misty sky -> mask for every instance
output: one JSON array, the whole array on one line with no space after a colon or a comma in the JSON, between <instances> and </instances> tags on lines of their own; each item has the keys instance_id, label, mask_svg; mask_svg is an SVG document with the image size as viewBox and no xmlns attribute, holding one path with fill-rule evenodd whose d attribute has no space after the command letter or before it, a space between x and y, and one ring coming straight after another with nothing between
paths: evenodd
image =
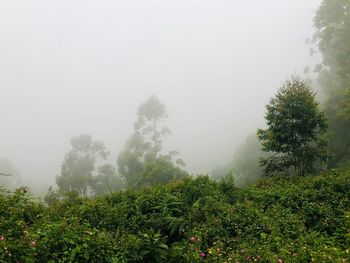
<instances>
[{"instance_id":1,"label":"misty sky","mask_svg":"<svg viewBox=\"0 0 350 263\"><path fill-rule=\"evenodd\" d=\"M91 134L94 139L102 140L111 152L111 159L114 163L117 155L132 132L138 105L154 93L167 107L169 117L167 123L174 134L165 141L166 148L179 150L190 171L195 173L208 172L217 164L224 163L231 160L235 148L251 133L263 124L264 106L288 75L300 72L312 62L305 39L313 35L312 19L320 0L139 0L12 0L0 2L0 157L10 158L25 180L30 180L32 184L53 184L65 154L70 149L69 138L84 133Z\"/></svg>"}]
</instances>

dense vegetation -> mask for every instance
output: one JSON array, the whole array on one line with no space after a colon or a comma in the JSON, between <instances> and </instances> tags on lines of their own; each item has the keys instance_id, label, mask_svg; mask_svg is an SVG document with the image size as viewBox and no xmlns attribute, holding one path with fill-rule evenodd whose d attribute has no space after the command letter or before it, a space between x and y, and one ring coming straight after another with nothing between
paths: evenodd
<instances>
[{"instance_id":1,"label":"dense vegetation","mask_svg":"<svg viewBox=\"0 0 350 263\"><path fill-rule=\"evenodd\" d=\"M247 262L251 261L266 262L349 262L350 254L350 173L332 171L324 175L312 177L280 177L261 181L256 185L244 190L237 189L231 180L216 182L204 176L193 179L189 178L174 182L162 187L155 186L135 191L118 192L94 199L83 198L73 193L69 194L65 200L54 202L50 207L31 201L25 189L19 189L13 194L0 193L0 208L2 212L0 219L0 261L5 262L202 262Z\"/></svg>"},{"instance_id":2,"label":"dense vegetation","mask_svg":"<svg viewBox=\"0 0 350 263\"><path fill-rule=\"evenodd\" d=\"M327 122L323 112L319 108L319 106L315 99L315 94L306 81L296 76L292 76L289 80L288 79L267 106L267 112L265 116L268 128L265 130L259 129L257 133L259 139L262 143L262 150L270 154L270 156L260 161L264 169L265 175L270 176L277 172L290 172L291 168L294 174L299 175L315 172L315 161L326 161L327 154L325 150L326 142L323 136L327 129Z\"/></svg>"},{"instance_id":3,"label":"dense vegetation","mask_svg":"<svg viewBox=\"0 0 350 263\"><path fill-rule=\"evenodd\" d=\"M325 96L324 108L329 122L329 150L332 156L330 164L332 167L350 168L350 133L348 132L350 128L350 33L350 0L323 0L315 16L314 23L317 30L313 39L322 56L322 63L316 66L315 70L318 74L317 82Z\"/></svg>"}]
</instances>

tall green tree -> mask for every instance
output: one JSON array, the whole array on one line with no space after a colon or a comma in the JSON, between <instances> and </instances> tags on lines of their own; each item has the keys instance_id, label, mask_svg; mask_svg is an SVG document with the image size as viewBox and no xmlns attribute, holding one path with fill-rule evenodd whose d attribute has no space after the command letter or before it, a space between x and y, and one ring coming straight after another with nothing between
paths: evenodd
<instances>
[{"instance_id":1,"label":"tall green tree","mask_svg":"<svg viewBox=\"0 0 350 263\"><path fill-rule=\"evenodd\" d=\"M315 99L315 95L308 83L297 76L293 76L287 80L267 106L265 118L267 122L267 129L259 129L257 133L258 137L262 144L263 150L271 154L268 158L262 159L261 164L264 168L267 175L273 175L275 172L288 171L291 167L298 176L314 170L314 163L318 160L325 161L326 155L325 149L326 143L324 139L324 135L327 129L326 119L318 104Z\"/></svg>"},{"instance_id":2,"label":"tall green tree","mask_svg":"<svg viewBox=\"0 0 350 263\"><path fill-rule=\"evenodd\" d=\"M119 155L117 160L119 173L124 177L126 184L128 188L137 188L146 185L150 185L158 183L166 183L173 179L183 177L186 173L180 167L185 165L181 159L175 157L179 154L175 151L172 151L168 154L161 154L163 137L171 133L169 128L162 125L167 116L165 105L161 103L157 97L152 96L139 106L137 113L138 117L134 127L134 132L127 142L124 150Z\"/></svg>"},{"instance_id":3,"label":"tall green tree","mask_svg":"<svg viewBox=\"0 0 350 263\"><path fill-rule=\"evenodd\" d=\"M56 177L56 182L58 186L61 193L66 193L71 191L75 191L84 197L88 194L88 190L90 189L94 182L93 177L93 173L95 169L95 164L98 159L106 160L108 153L104 145L101 141L93 141L92 137L86 134L82 134L71 139L71 144L72 148L66 155L61 167L61 171L60 175Z\"/></svg>"},{"instance_id":4,"label":"tall green tree","mask_svg":"<svg viewBox=\"0 0 350 263\"><path fill-rule=\"evenodd\" d=\"M318 83L322 88L326 96L326 101L324 106L326 115L329 121L329 150L333 156L331 165L350 168L350 67L350 0L323 0L315 16L314 23L317 31L314 36L314 41L318 47L323 59L321 64L317 66L316 70L318 73Z\"/></svg>"}]
</instances>

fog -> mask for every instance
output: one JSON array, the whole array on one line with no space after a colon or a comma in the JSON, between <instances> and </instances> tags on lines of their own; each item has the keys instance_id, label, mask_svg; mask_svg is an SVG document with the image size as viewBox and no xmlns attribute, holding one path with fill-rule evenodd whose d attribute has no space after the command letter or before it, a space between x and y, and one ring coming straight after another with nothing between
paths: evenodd
<instances>
[{"instance_id":1,"label":"fog","mask_svg":"<svg viewBox=\"0 0 350 263\"><path fill-rule=\"evenodd\" d=\"M0 2L0 156L12 160L14 167L20 171L23 181L33 186L54 184L65 154L70 149L69 138L84 133L91 134L94 139L103 141L111 153L110 159L113 164L133 130L138 105L154 94L166 105L168 114L167 125L174 133L164 141L164 149L177 149L187 164L186 169L193 173L208 173L215 165L231 161L234 150L248 135L264 124L265 105L286 78L293 73L302 73L305 66L314 63L304 39L311 37L313 33L312 20L315 9L320 5L320 0L221 0L217 1L201 0L126 0L91 0L59 1L39 0L25 1L12 0Z\"/></svg>"}]
</instances>

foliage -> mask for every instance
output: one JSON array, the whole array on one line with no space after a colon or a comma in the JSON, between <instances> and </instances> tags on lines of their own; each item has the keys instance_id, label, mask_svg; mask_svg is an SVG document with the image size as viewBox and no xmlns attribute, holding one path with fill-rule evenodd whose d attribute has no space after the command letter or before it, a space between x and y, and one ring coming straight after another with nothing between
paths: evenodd
<instances>
[{"instance_id":1,"label":"foliage","mask_svg":"<svg viewBox=\"0 0 350 263\"><path fill-rule=\"evenodd\" d=\"M119 155L117 160L119 173L125 178L127 188L132 189L136 189L145 186L155 184L163 184L168 182L188 175L185 171L180 168L185 165L182 159L176 158L178 151L171 151L169 154L161 155L162 145L162 138L166 135L171 133L168 127L160 127L161 123L167 116L165 105L160 102L157 97L151 96L146 102L142 103L138 109L138 118L135 124L135 130L133 134L129 139L124 150Z\"/></svg>"},{"instance_id":2,"label":"foliage","mask_svg":"<svg viewBox=\"0 0 350 263\"><path fill-rule=\"evenodd\" d=\"M137 114L138 114L138 119L135 124L135 131L138 132L144 136L147 145L144 145L144 149L148 148L149 151L147 153L150 155L154 155L153 158L157 158L158 154L161 150L162 146L162 142L161 137L167 134L170 134L170 130L166 127L159 127L161 121L163 121L167 116L165 105L161 103L157 97L151 96L150 98L139 106Z\"/></svg>"},{"instance_id":3,"label":"foliage","mask_svg":"<svg viewBox=\"0 0 350 263\"><path fill-rule=\"evenodd\" d=\"M103 195L109 192L113 192L119 190L121 190L124 184L123 183L121 178L117 173L116 169L113 165L109 164L105 164L98 167L97 175L93 178L92 186L91 186L93 191L95 195Z\"/></svg>"},{"instance_id":4,"label":"foliage","mask_svg":"<svg viewBox=\"0 0 350 263\"><path fill-rule=\"evenodd\" d=\"M105 160L109 154L101 141L93 141L91 136L86 134L82 134L71 139L72 149L66 155L61 167L61 174L56 177L56 182L59 188L59 193L63 195L72 191L75 191L82 196L86 196L92 192L96 195L103 194L111 190L121 189L122 183L116 172L116 170L111 164L105 164L99 167L97 176L94 175L95 169L95 165L98 160ZM50 194L52 194L52 188Z\"/></svg>"},{"instance_id":5,"label":"foliage","mask_svg":"<svg viewBox=\"0 0 350 263\"><path fill-rule=\"evenodd\" d=\"M1 213L0 222L0 262L16 262L16 260L23 262L35 262L35 250L31 243L35 238L34 224L39 220L43 214L44 207L29 200L28 188L18 188L13 194L6 191L0 191L0 209Z\"/></svg>"},{"instance_id":6,"label":"foliage","mask_svg":"<svg viewBox=\"0 0 350 263\"><path fill-rule=\"evenodd\" d=\"M269 155L262 151L262 146L255 133L248 136L243 143L240 144L234 153L233 160L229 163L225 165L221 166L216 165L211 172L210 177L216 180L233 177L236 185L239 187L245 187L255 183L262 177L263 170L260 166L259 160L264 157Z\"/></svg>"},{"instance_id":7,"label":"foliage","mask_svg":"<svg viewBox=\"0 0 350 263\"><path fill-rule=\"evenodd\" d=\"M263 174L263 170L260 166L259 160L264 157L268 157L268 154L262 151L262 146L260 142L257 137L256 133L254 133L249 135L243 143L241 143L234 153L233 160L225 165L220 166L216 165L210 174L211 178L217 180L221 180L225 178L233 178L237 187L246 187L257 182L261 178Z\"/></svg>"},{"instance_id":8,"label":"foliage","mask_svg":"<svg viewBox=\"0 0 350 263\"><path fill-rule=\"evenodd\" d=\"M153 263L163 262L166 258L166 253L169 248L168 247L165 243L165 239L161 235L157 233L153 233L153 231L149 232L151 233L146 233L142 234L142 238L141 240L142 244L140 247L139 253L142 257L142 261L145 262Z\"/></svg>"},{"instance_id":9,"label":"foliage","mask_svg":"<svg viewBox=\"0 0 350 263\"><path fill-rule=\"evenodd\" d=\"M157 158L154 162L145 162L145 166L143 176L142 184L145 185L166 184L172 180L177 180L188 176L188 174L178 166L173 163L171 157L168 155Z\"/></svg>"},{"instance_id":10,"label":"foliage","mask_svg":"<svg viewBox=\"0 0 350 263\"><path fill-rule=\"evenodd\" d=\"M305 81L296 76L292 76L289 80L286 81L275 97L271 99L269 104L266 106L267 110L265 117L268 126L266 130L258 129L258 137L262 144L264 151L272 153L268 158L262 160L261 164L265 167L265 174L270 175L276 172L285 171L291 167L293 167L295 174L302 175L308 172L313 172L315 161L319 160L324 161L326 157L325 148L326 144L323 137L327 127L326 120L323 113L319 109L318 104L315 100L315 94Z\"/></svg>"},{"instance_id":11,"label":"foliage","mask_svg":"<svg viewBox=\"0 0 350 263\"><path fill-rule=\"evenodd\" d=\"M260 142L257 138L256 134L252 134L248 136L244 143L235 151L234 158L232 165L232 170L235 177L236 185L241 186L241 187L255 183L261 177L263 173L262 169L259 164L259 160L264 157L266 158L267 154L262 151L262 146Z\"/></svg>"},{"instance_id":12,"label":"foliage","mask_svg":"<svg viewBox=\"0 0 350 263\"><path fill-rule=\"evenodd\" d=\"M121 191L94 198L83 198L76 194L46 207L33 201L25 188L19 189L14 193L0 192L0 208L3 213L0 219L0 262L171 262L279 262L349 262L350 228L350 172L331 171L325 175L305 177L278 177L260 180L258 184L243 190L237 189L229 179L219 182L211 181L208 177L186 178L166 185L149 187L134 191Z\"/></svg>"},{"instance_id":13,"label":"foliage","mask_svg":"<svg viewBox=\"0 0 350 263\"><path fill-rule=\"evenodd\" d=\"M321 64L316 67L318 74L317 82L322 88L326 95L325 112L329 121L329 148L333 156L331 165L347 168L350 168L350 136L349 132L350 126L350 47L350 2L347 0L323 0L316 14L314 21L316 32L314 36L314 42L318 47L323 59Z\"/></svg>"}]
</instances>

